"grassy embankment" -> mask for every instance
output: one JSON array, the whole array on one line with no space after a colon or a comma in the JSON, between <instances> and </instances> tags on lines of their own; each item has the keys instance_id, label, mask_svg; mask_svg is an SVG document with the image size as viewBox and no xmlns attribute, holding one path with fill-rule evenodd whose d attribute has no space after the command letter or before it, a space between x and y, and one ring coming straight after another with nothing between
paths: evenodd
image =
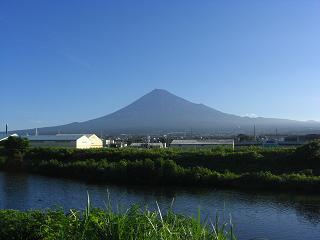
<instances>
[{"instance_id":1,"label":"grassy embankment","mask_svg":"<svg viewBox=\"0 0 320 240\"><path fill-rule=\"evenodd\" d=\"M45 212L37 211L32 211L24 212L12 210L0 210L0 239L13 240L55 240L59 239L72 240L131 240L135 239L140 240L156 240L160 239L169 240L189 239L198 240L236 240L231 225L223 225L219 224L217 218L214 224L210 222L204 223L200 221L200 216L189 218L169 211L167 214L162 215L161 211L151 212L134 206L125 212L113 212L110 207L104 210L87 207L86 211L80 211L70 210L69 214L65 214L62 210L50 210Z\"/></svg>"},{"instance_id":2,"label":"grassy embankment","mask_svg":"<svg viewBox=\"0 0 320 240\"><path fill-rule=\"evenodd\" d=\"M201 186L249 189L287 190L310 192L320 192L320 146L319 141L297 149L291 148L276 148L272 149L254 148L242 148L234 151L227 149L184 150L172 149L161 150L119 149L76 150L72 149L44 149L36 148L27 150L22 161L16 161L13 167L24 171L59 177L68 177L91 181L138 184ZM8 169L8 159L0 165L1 169Z\"/></svg>"}]
</instances>

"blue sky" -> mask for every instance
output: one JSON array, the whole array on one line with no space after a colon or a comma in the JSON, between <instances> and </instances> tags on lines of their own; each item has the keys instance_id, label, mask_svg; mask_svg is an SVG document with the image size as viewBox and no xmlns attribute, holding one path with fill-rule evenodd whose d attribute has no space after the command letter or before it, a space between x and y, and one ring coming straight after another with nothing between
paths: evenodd
<instances>
[{"instance_id":1,"label":"blue sky","mask_svg":"<svg viewBox=\"0 0 320 240\"><path fill-rule=\"evenodd\" d=\"M164 0L126 1L70 0L66 1L32 0L26 1L0 0L0 84L1 94L0 129L7 123L11 129L33 128L86 120L110 113L130 103L139 97L156 88L166 89L175 94L197 103L202 103L225 112L241 115L252 115L303 120L320 120L320 1L313 0L212 1Z\"/></svg>"}]
</instances>

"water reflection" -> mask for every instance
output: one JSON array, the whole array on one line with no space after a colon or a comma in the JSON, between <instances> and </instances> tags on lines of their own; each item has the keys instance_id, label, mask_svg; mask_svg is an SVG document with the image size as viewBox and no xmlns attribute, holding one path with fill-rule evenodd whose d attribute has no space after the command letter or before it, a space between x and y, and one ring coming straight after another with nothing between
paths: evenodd
<instances>
[{"instance_id":1,"label":"water reflection","mask_svg":"<svg viewBox=\"0 0 320 240\"><path fill-rule=\"evenodd\" d=\"M26 175L14 175L12 176L8 174L1 174L0 176L1 190L1 208L10 209L17 209L21 206L21 202L27 203L28 202L30 193L29 192L29 177Z\"/></svg>"},{"instance_id":2,"label":"water reflection","mask_svg":"<svg viewBox=\"0 0 320 240\"><path fill-rule=\"evenodd\" d=\"M222 220L229 221L230 215L236 228L236 233L240 239L246 239L262 237L269 239L289 240L298 239L320 239L320 196L311 196L292 194L262 193L227 191L200 188L158 188L91 184L64 179L57 179L46 177L30 175L9 174L0 172L0 207L23 210L32 209L41 209L61 206L66 208L84 209L86 204L87 190L90 194L91 200L95 206L104 208L107 204L109 191L111 198L111 205L126 209L133 204L137 203L143 206L147 205L151 209L156 209L156 200L164 211L170 207L173 199L176 199L173 206L174 212L190 215L196 215L199 207L203 218L208 216L212 218L218 213Z\"/></svg>"},{"instance_id":3,"label":"water reflection","mask_svg":"<svg viewBox=\"0 0 320 240\"><path fill-rule=\"evenodd\" d=\"M308 221L308 222L313 224L316 225L320 224L320 206L319 202L314 202L310 203L309 201L307 202L305 202L296 204L295 208L297 212L297 215L302 218L301 221Z\"/></svg>"}]
</instances>

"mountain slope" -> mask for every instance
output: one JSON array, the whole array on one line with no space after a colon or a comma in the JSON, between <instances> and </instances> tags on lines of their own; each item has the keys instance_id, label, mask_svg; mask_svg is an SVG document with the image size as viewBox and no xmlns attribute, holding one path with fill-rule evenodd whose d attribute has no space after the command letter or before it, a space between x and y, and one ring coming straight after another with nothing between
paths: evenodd
<instances>
[{"instance_id":1,"label":"mountain slope","mask_svg":"<svg viewBox=\"0 0 320 240\"><path fill-rule=\"evenodd\" d=\"M95 119L79 123L75 123L59 126L39 129L40 134L56 134L57 132L70 133L81 133L90 132L110 134L129 133L150 133L176 131L188 131L201 132L214 131L243 132L252 130L254 123L260 130L267 131L272 131L276 128L285 131L290 131L307 130L313 128L320 129L320 123L314 122L304 122L281 119L240 117L232 114L227 114L201 104L196 104L174 95L165 90L156 89L137 100L131 104L111 114ZM33 130L25 130L29 132Z\"/></svg>"}]
</instances>

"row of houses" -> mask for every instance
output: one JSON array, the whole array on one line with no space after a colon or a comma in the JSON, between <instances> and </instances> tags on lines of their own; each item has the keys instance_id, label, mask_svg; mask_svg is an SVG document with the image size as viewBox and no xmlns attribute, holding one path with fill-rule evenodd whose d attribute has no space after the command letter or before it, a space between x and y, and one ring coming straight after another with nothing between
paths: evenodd
<instances>
[{"instance_id":1,"label":"row of houses","mask_svg":"<svg viewBox=\"0 0 320 240\"><path fill-rule=\"evenodd\" d=\"M222 140L174 140L170 143L169 147L174 148L213 148L218 146L221 147L229 147L233 149L234 149L234 140L232 139L224 139ZM140 148L167 148L166 143L162 143L161 142L157 143L133 143L129 145L129 147Z\"/></svg>"},{"instance_id":2,"label":"row of houses","mask_svg":"<svg viewBox=\"0 0 320 240\"><path fill-rule=\"evenodd\" d=\"M230 148L234 149L234 140L232 139L219 139L217 140L173 140L170 145L171 147L182 148L211 148L219 146L222 147L232 147Z\"/></svg>"}]
</instances>

